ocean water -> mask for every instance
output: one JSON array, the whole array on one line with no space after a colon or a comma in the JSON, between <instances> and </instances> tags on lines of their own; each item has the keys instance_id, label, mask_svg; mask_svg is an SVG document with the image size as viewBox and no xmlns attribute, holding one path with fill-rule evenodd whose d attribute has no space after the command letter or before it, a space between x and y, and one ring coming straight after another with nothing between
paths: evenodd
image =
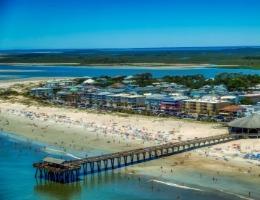
<instances>
[{"instance_id":1,"label":"ocean water","mask_svg":"<svg viewBox=\"0 0 260 200\"><path fill-rule=\"evenodd\" d=\"M164 68L128 67L124 66L114 67L109 66L105 67L81 66L82 67L64 66L16 66L0 65L0 80L18 79L39 77L43 78L48 77L75 77L90 76L92 77L104 75L114 76L119 75L131 75L148 72L152 73L154 77L162 77L168 75L189 75L202 74L206 77L209 78L213 77L217 74L225 72L230 73L256 74L260 74L260 70L248 69L238 69L216 68L204 68L200 67L175 69Z\"/></svg>"},{"instance_id":2,"label":"ocean water","mask_svg":"<svg viewBox=\"0 0 260 200\"><path fill-rule=\"evenodd\" d=\"M0 179L0 200L79 200L153 200L171 200L175 199L190 200L230 200L241 199L236 196L224 193L210 189L197 186L183 185L158 179L154 180L146 176L139 176L132 174L128 174L123 168L118 170L104 172L99 174L95 174L91 176L83 177L80 182L65 185L48 182L43 180L35 179L34 175L35 171L32 166L33 163L39 161L46 156L51 155L42 150L43 144L38 144L25 140L21 140L10 136L10 134L0 133ZM66 156L64 159L68 159Z\"/></svg>"}]
</instances>

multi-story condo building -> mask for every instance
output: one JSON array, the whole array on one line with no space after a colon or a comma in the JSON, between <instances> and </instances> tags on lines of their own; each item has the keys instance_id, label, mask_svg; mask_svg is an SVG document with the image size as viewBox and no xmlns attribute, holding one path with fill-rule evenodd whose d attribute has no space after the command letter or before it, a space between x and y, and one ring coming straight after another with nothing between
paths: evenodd
<instances>
[{"instance_id":1,"label":"multi-story condo building","mask_svg":"<svg viewBox=\"0 0 260 200\"><path fill-rule=\"evenodd\" d=\"M182 110L187 113L202 115L207 115L211 116L218 115L220 110L224 107L231 104L229 103L231 102L214 99L191 99L189 100L184 100L183 103Z\"/></svg>"},{"instance_id":2,"label":"multi-story condo building","mask_svg":"<svg viewBox=\"0 0 260 200\"><path fill-rule=\"evenodd\" d=\"M164 98L166 98L166 95L160 94L148 94L150 95L146 95L145 101L146 109L149 111L156 111L160 110L160 106L162 101L163 101Z\"/></svg>"},{"instance_id":3,"label":"multi-story condo building","mask_svg":"<svg viewBox=\"0 0 260 200\"><path fill-rule=\"evenodd\" d=\"M107 107L120 108L132 109L134 108L143 107L145 104L145 97L142 95L136 95L124 93L120 93L122 94L116 94L108 95L107 98Z\"/></svg>"}]
</instances>

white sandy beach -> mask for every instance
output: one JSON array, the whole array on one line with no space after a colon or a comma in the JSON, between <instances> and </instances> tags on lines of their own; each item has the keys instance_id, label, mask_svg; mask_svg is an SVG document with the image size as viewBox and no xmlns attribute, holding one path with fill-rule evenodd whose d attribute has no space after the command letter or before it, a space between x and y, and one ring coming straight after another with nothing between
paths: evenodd
<instances>
[{"instance_id":1,"label":"white sandy beach","mask_svg":"<svg viewBox=\"0 0 260 200\"><path fill-rule=\"evenodd\" d=\"M90 149L99 148L106 152L111 151L115 151L129 149L174 141L183 141L188 139L199 138L227 133L227 128L220 124L212 123L205 123L183 120L178 120L171 118L164 118L135 115L88 112L80 110L66 108L46 107L28 106L17 103L0 102L0 123L2 130L16 133L34 140L42 141L63 147L86 151ZM241 158L247 153L260 152L260 140L254 139L250 140L241 140L213 146L209 148L199 149L193 152L194 156L207 157L227 161L233 161L239 165L248 164L248 160ZM256 165L253 161L251 164Z\"/></svg>"},{"instance_id":2,"label":"white sandy beach","mask_svg":"<svg viewBox=\"0 0 260 200\"><path fill-rule=\"evenodd\" d=\"M222 134L227 132L226 128L219 124L201 123L155 117L149 117L137 115L117 114L98 114L98 113L82 111L74 109L63 108L45 107L28 106L16 103L1 103L0 106L1 112L3 116L11 118L15 120L28 120L37 126L41 126L41 123L47 122L52 124L53 127L59 126L68 128L72 127L87 132L91 132L110 137L116 137L151 144L160 144L169 142L180 141L197 138Z\"/></svg>"}]
</instances>

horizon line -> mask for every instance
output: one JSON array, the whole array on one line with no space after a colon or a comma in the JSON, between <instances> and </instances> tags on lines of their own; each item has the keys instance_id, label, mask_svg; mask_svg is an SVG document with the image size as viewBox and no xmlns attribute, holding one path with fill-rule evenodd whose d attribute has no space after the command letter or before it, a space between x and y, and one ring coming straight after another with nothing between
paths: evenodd
<instances>
[{"instance_id":1,"label":"horizon line","mask_svg":"<svg viewBox=\"0 0 260 200\"><path fill-rule=\"evenodd\" d=\"M218 46L183 46L173 47L175 46L167 47L107 47L101 48L103 47L91 48L74 48L76 47L68 48L16 48L4 49L0 49L0 51L20 51L39 50L118 50L123 49L121 50L142 49L176 49L195 48L260 48L260 45L225 45L221 46L222 45Z\"/></svg>"}]
</instances>

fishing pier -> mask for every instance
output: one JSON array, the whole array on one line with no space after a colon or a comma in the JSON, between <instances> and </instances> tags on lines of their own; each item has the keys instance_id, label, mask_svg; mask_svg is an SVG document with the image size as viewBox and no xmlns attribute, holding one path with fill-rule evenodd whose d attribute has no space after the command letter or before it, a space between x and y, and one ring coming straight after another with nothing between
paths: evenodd
<instances>
[{"instance_id":1,"label":"fishing pier","mask_svg":"<svg viewBox=\"0 0 260 200\"><path fill-rule=\"evenodd\" d=\"M51 181L62 183L66 183L75 182L79 180L81 175L86 175L119 168L144 162L188 151L198 148L209 146L234 140L233 136L226 134L222 134L224 135L213 136L202 138L198 138L190 140L179 142L173 143L169 143L143 148L136 149L97 156L89 157L81 159L67 161L48 157L41 162L32 164L36 170L35 177Z\"/></svg>"}]
</instances>

